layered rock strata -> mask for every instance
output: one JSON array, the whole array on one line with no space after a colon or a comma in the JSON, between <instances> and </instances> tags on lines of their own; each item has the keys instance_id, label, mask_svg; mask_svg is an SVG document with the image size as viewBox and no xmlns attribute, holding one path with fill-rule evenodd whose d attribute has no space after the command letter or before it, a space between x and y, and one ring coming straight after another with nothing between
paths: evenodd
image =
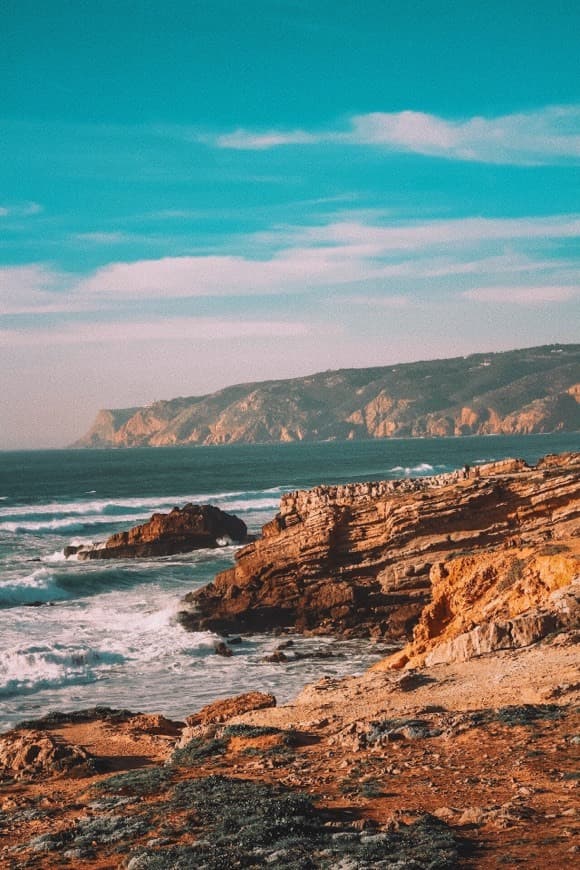
<instances>
[{"instance_id":1,"label":"layered rock strata","mask_svg":"<svg viewBox=\"0 0 580 870\"><path fill-rule=\"evenodd\" d=\"M343 485L296 492L282 497L279 514L263 528L263 537L237 552L235 567L217 575L211 584L186 596L180 617L184 625L195 630L265 630L290 625L301 631L399 639L408 637L431 593L430 568L466 552L472 554L492 548L536 546L579 534L580 517L580 453L546 458L530 469L521 459L480 466L465 476L459 473L420 479Z\"/></svg>"},{"instance_id":2,"label":"layered rock strata","mask_svg":"<svg viewBox=\"0 0 580 870\"><path fill-rule=\"evenodd\" d=\"M66 557L74 556L81 561L101 559L112 559L165 556L200 549L217 547L226 543L247 541L247 528L244 522L236 516L225 513L215 506L187 504L181 509L177 507L167 514L155 513L148 522L112 536L105 542L92 545L70 546L65 549L64 553Z\"/></svg>"}]
</instances>

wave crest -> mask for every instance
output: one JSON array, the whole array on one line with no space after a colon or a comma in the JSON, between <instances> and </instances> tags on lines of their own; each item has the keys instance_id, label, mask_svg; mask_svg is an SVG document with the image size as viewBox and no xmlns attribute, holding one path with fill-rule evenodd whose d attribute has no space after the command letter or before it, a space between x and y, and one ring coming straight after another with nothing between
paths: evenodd
<instances>
[{"instance_id":1,"label":"wave crest","mask_svg":"<svg viewBox=\"0 0 580 870\"><path fill-rule=\"evenodd\" d=\"M93 649L80 646L57 644L41 645L11 650L3 654L0 664L0 697L24 694L48 688L56 688L69 684L95 682L99 677L99 672L123 663L125 658L118 653Z\"/></svg>"}]
</instances>

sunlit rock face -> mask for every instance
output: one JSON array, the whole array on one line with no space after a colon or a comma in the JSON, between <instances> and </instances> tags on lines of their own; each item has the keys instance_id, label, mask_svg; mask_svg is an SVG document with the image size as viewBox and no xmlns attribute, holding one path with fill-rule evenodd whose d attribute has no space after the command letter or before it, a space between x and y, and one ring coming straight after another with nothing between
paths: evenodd
<instances>
[{"instance_id":1,"label":"sunlit rock face","mask_svg":"<svg viewBox=\"0 0 580 870\"><path fill-rule=\"evenodd\" d=\"M214 506L188 504L181 508L176 507L167 514L160 513L154 514L148 522L112 536L105 542L92 545L72 546L65 548L65 557L75 556L80 561L101 559L130 558L164 556L192 551L197 549L214 548L226 543L243 542L247 539L247 528L244 522L237 517L226 513Z\"/></svg>"},{"instance_id":2,"label":"sunlit rock face","mask_svg":"<svg viewBox=\"0 0 580 870\"><path fill-rule=\"evenodd\" d=\"M302 631L398 639L409 638L424 606L430 601L433 580L443 576L451 560L486 553L493 562L495 550L556 545L559 539L574 538L580 526L580 454L547 457L531 469L522 460L508 460L478 467L465 478L461 472L420 479L319 487L284 495L277 517L263 528L262 538L237 552L235 567L217 575L213 583L186 596L182 622L191 629L259 630L291 625ZM543 564L536 585L546 583L550 568ZM522 591L518 600L527 600ZM559 588L555 580L550 590Z\"/></svg>"}]
</instances>

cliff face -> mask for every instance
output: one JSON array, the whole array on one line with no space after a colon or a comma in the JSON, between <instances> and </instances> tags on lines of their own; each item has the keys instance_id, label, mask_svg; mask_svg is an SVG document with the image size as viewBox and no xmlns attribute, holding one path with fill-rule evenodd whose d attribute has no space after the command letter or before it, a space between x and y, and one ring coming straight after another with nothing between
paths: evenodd
<instances>
[{"instance_id":1,"label":"cliff face","mask_svg":"<svg viewBox=\"0 0 580 870\"><path fill-rule=\"evenodd\" d=\"M207 396L158 401L147 407L100 412L91 430L72 446L79 447L116 447L269 442L313 440L486 434L525 434L580 429L580 345L545 347L369 369L347 369L288 380L237 385Z\"/></svg>"},{"instance_id":2,"label":"cliff face","mask_svg":"<svg viewBox=\"0 0 580 870\"><path fill-rule=\"evenodd\" d=\"M578 534L580 527L580 454L569 454L559 458L549 457L530 470L520 459L479 467L476 477L464 480L457 473L419 480L389 481L319 488L283 496L278 516L263 528L263 538L237 552L235 567L216 576L211 584L186 596L182 623L193 629L234 630L261 630L290 624L303 631L402 638L409 635L431 593L430 569L467 550L471 554L491 548L545 544Z\"/></svg>"}]
</instances>

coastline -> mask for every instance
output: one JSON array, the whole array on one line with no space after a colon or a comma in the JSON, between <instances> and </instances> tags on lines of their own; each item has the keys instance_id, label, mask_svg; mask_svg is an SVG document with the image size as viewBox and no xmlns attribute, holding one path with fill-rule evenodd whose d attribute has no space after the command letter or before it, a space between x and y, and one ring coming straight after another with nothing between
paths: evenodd
<instances>
[{"instance_id":1,"label":"coastline","mask_svg":"<svg viewBox=\"0 0 580 870\"><path fill-rule=\"evenodd\" d=\"M531 469L512 463L430 489L453 494L440 516L461 517L462 496L492 480L496 514L479 514L480 526L494 529L492 547L486 537L467 554L457 553L430 566L431 604L421 606L412 640L404 651L388 657L360 676L326 677L306 686L292 701L280 705L264 690L191 710L185 721L103 707L31 720L0 736L0 761L3 771L1 806L7 838L2 854L6 868L72 866L142 870L270 866L288 868L466 868L489 870L506 861L539 869L561 867L577 849L577 768L580 686L577 664L580 602L580 500L578 496L580 454L548 457ZM407 501L430 492L425 482L396 493L397 487L387 487L388 497L398 499L410 525L409 539L425 542L418 514ZM322 491L284 496L291 516L298 500L302 518L318 510ZM501 533L501 504L507 505L519 522ZM475 648L464 640L479 632L487 641ZM351 483L336 492L361 495ZM373 484L365 484L366 502L373 499ZM510 491L525 499L510 503Z\"/></svg>"}]
</instances>

